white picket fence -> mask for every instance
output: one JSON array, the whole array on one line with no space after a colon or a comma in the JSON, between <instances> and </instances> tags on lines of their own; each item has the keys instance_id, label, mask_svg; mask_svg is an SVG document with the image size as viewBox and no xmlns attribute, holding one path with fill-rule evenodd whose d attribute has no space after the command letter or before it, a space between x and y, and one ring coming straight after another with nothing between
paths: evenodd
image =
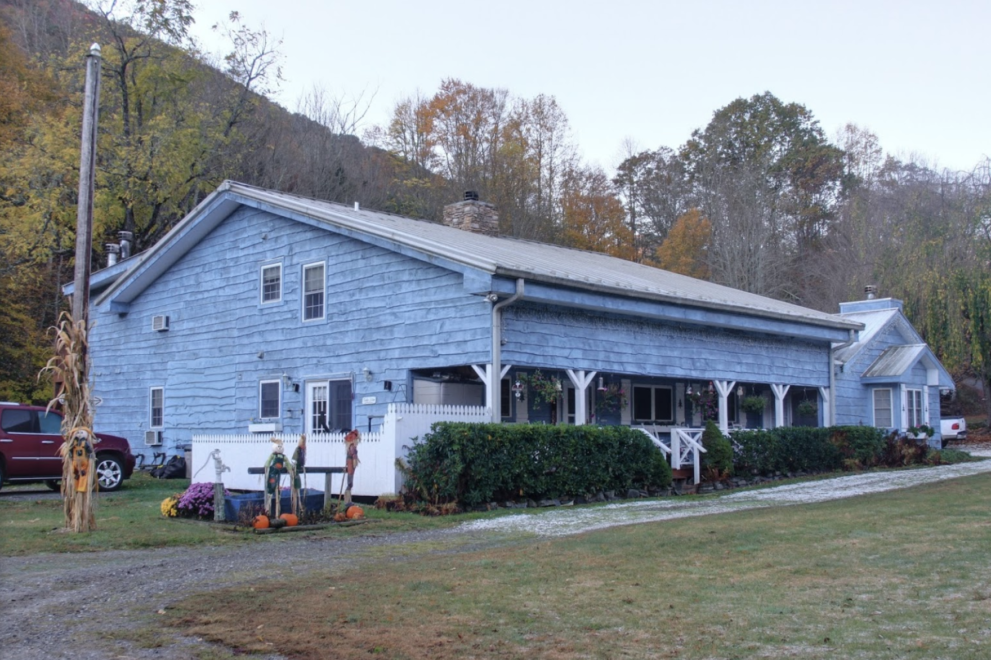
<instances>
[{"instance_id":1,"label":"white picket fence","mask_svg":"<svg viewBox=\"0 0 991 660\"><path fill-rule=\"evenodd\" d=\"M395 466L396 458L405 458L414 438L422 438L434 423L441 421L483 423L490 421L491 413L486 407L423 405L402 403L389 405L380 433L362 433L358 450L360 464L356 471L352 494L359 496L376 496L400 491L403 479ZM224 487L234 490L263 491L263 475L248 475L248 467L263 467L273 448L272 437L281 438L286 456L291 457L299 442L300 434L193 435L192 442L193 482L211 482L214 478L214 466L208 455L219 448L222 461L231 469L223 475ZM306 465L313 467L344 467L345 460L344 434L310 434L306 439ZM323 475L304 476L307 487L323 490L325 481ZM340 491L343 475L333 475L331 485L335 492Z\"/></svg>"}]
</instances>

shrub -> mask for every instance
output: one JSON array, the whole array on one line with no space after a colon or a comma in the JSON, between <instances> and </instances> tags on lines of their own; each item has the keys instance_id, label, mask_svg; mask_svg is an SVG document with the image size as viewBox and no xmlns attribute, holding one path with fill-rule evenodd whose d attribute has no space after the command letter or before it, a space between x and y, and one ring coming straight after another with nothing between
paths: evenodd
<instances>
[{"instance_id":1,"label":"shrub","mask_svg":"<svg viewBox=\"0 0 991 660\"><path fill-rule=\"evenodd\" d=\"M903 434L893 433L885 439L885 444L880 460L880 464L886 467L901 467L915 465L938 465L942 463L942 458L939 451L931 449L926 440L913 438Z\"/></svg>"},{"instance_id":2,"label":"shrub","mask_svg":"<svg viewBox=\"0 0 991 660\"><path fill-rule=\"evenodd\" d=\"M207 518L214 516L214 483L193 483L179 498L177 504L178 513L183 516ZM230 494L225 490L225 496Z\"/></svg>"},{"instance_id":3,"label":"shrub","mask_svg":"<svg viewBox=\"0 0 991 660\"><path fill-rule=\"evenodd\" d=\"M843 457L838 448L829 442L830 429L807 427L782 427L773 430L741 431L734 433L733 439L737 446L734 457L736 472L763 475L791 472L820 472L840 469L843 465Z\"/></svg>"},{"instance_id":4,"label":"shrub","mask_svg":"<svg viewBox=\"0 0 991 660\"><path fill-rule=\"evenodd\" d=\"M885 446L885 437L883 431L875 427L861 426L846 426L830 428L829 442L840 452L845 467L849 469L861 469L877 466Z\"/></svg>"},{"instance_id":5,"label":"shrub","mask_svg":"<svg viewBox=\"0 0 991 660\"><path fill-rule=\"evenodd\" d=\"M571 496L634 488L664 488L671 484L670 469L662 454L643 433L626 427L560 426L508 424L437 423L423 439L409 448L405 490L407 497L433 503L458 502L468 506L499 500Z\"/></svg>"},{"instance_id":6,"label":"shrub","mask_svg":"<svg viewBox=\"0 0 991 660\"><path fill-rule=\"evenodd\" d=\"M702 456L701 466L713 478L709 480L719 480L729 476L733 469L733 449L731 443L723 434L715 422L709 420L701 437L702 444L706 451Z\"/></svg>"}]
</instances>

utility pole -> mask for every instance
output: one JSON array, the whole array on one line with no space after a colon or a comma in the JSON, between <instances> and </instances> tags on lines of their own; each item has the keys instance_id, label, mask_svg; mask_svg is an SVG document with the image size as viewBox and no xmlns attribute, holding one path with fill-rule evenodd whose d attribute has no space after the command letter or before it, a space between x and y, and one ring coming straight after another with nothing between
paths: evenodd
<instances>
[{"instance_id":1,"label":"utility pole","mask_svg":"<svg viewBox=\"0 0 991 660\"><path fill-rule=\"evenodd\" d=\"M74 280L74 291L72 297L72 317L75 322L83 321L83 328L88 328L89 288L91 265L96 150L101 68L101 50L99 44L93 43L87 57L81 144L81 158L80 162Z\"/></svg>"}]
</instances>

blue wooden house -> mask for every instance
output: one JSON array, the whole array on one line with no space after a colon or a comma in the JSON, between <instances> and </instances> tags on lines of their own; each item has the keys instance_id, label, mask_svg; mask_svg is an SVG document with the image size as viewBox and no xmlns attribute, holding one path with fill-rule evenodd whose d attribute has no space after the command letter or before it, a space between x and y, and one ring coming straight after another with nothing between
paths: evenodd
<instances>
[{"instance_id":1,"label":"blue wooden house","mask_svg":"<svg viewBox=\"0 0 991 660\"><path fill-rule=\"evenodd\" d=\"M927 425L936 431L931 441L938 446L940 391L955 388L952 378L903 313L903 302L893 299L875 299L870 291L867 300L845 303L840 306L841 317L864 325L857 340L836 348L836 420L842 424L860 424L902 430Z\"/></svg>"},{"instance_id":2,"label":"blue wooden house","mask_svg":"<svg viewBox=\"0 0 991 660\"><path fill-rule=\"evenodd\" d=\"M166 446L188 443L194 433L310 433L353 428L377 430L389 402L488 406L493 420L539 423L643 425L662 435L675 427L701 425L703 407L715 409L723 428L801 424L858 423L903 426L895 410L899 400L913 399L919 377L927 410L938 414L936 388L952 386L941 366L901 319L895 332L874 329L876 312L854 307L837 316L599 254L498 236L495 208L470 196L446 209L444 225L225 182L154 247L93 275L91 350L95 393L103 399L95 420L101 430L127 437L136 448L165 440ZM741 399L764 396L764 411L744 412ZM883 390L891 395L892 417L882 414ZM887 351L892 342L912 353ZM873 368L861 374L861 364L870 359Z\"/></svg>"}]
</instances>

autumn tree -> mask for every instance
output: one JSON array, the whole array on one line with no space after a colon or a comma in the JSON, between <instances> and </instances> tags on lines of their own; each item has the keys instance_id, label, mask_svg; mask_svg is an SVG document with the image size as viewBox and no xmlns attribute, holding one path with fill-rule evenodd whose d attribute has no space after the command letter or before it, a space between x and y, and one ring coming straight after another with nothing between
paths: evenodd
<instances>
[{"instance_id":1,"label":"autumn tree","mask_svg":"<svg viewBox=\"0 0 991 660\"><path fill-rule=\"evenodd\" d=\"M562 206L563 243L574 248L604 253L632 261L633 247L630 231L625 222L624 209L605 173L598 169L585 167L570 170L564 178L561 202Z\"/></svg>"},{"instance_id":2,"label":"autumn tree","mask_svg":"<svg viewBox=\"0 0 991 660\"><path fill-rule=\"evenodd\" d=\"M703 216L698 209L692 209L677 219L664 241L656 250L656 265L662 269L699 279L708 280L710 276L708 261L708 253L712 239L712 230L710 221Z\"/></svg>"}]
</instances>

